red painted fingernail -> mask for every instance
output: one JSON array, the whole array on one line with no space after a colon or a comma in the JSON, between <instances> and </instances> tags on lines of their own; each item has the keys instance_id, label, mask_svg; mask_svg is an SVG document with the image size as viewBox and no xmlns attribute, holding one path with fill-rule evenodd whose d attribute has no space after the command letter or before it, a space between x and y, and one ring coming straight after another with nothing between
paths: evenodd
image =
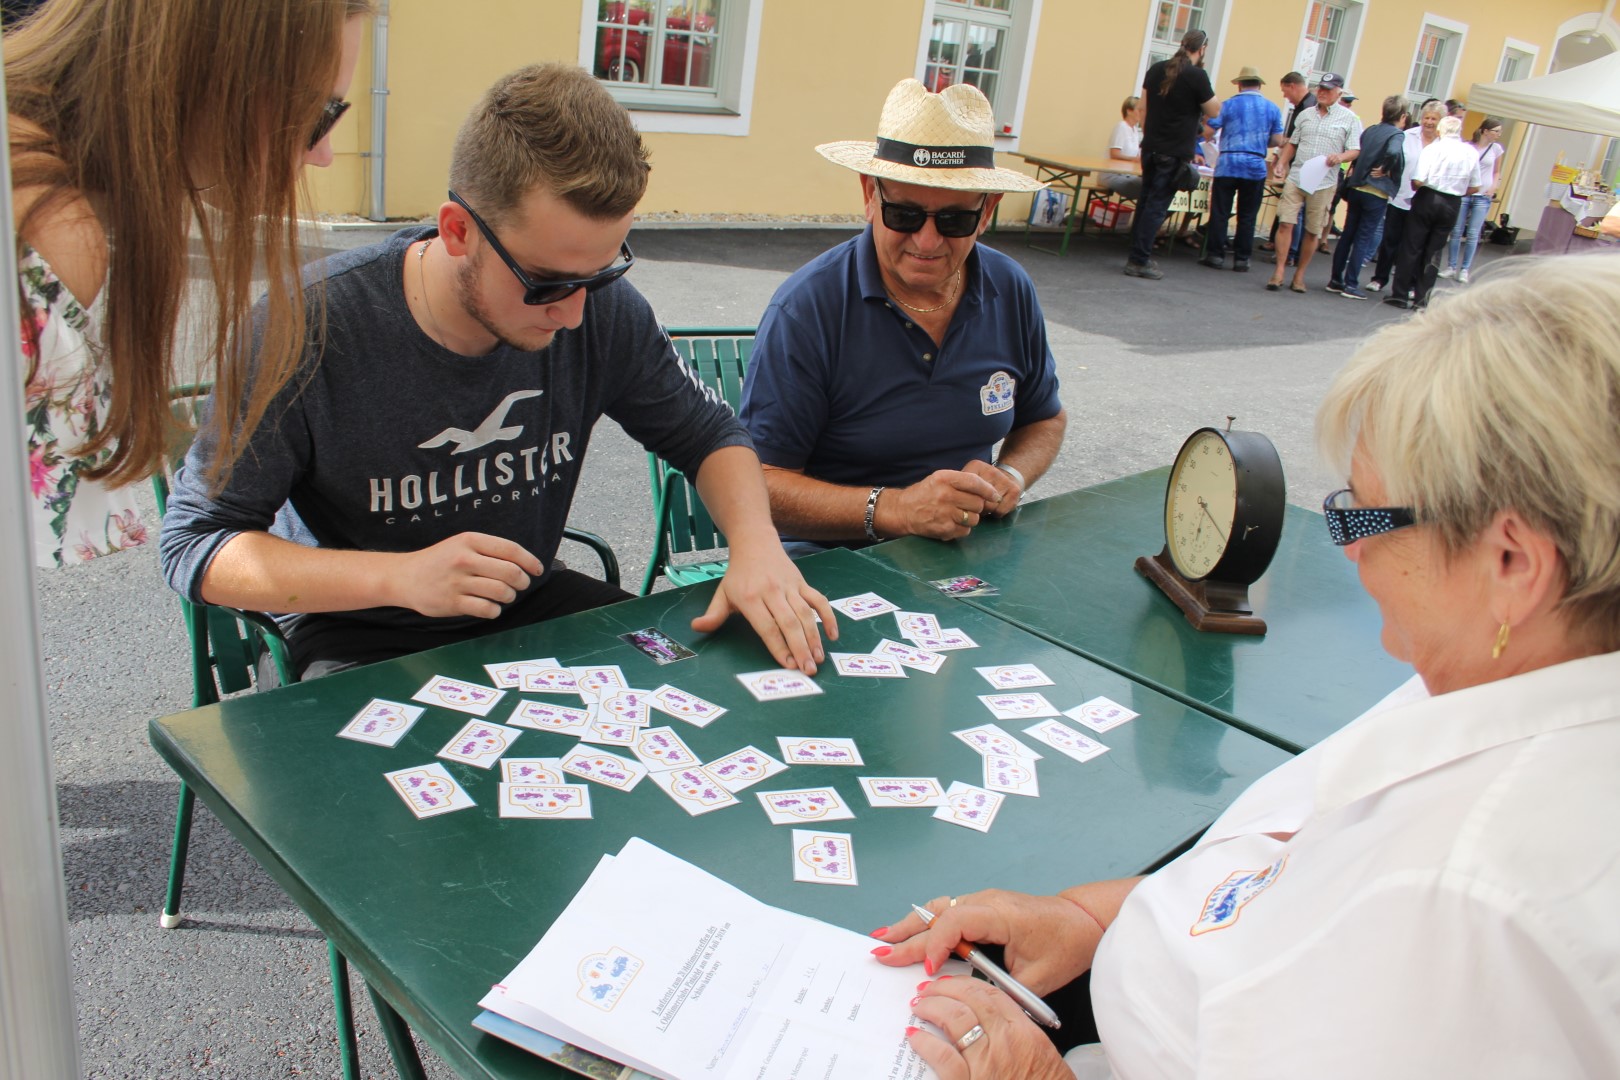
<instances>
[{"instance_id":1,"label":"red painted fingernail","mask_svg":"<svg viewBox=\"0 0 1620 1080\"><path fill-rule=\"evenodd\" d=\"M931 976L935 974L936 970L933 960L925 958L924 967L926 972Z\"/></svg>"},{"instance_id":2,"label":"red painted fingernail","mask_svg":"<svg viewBox=\"0 0 1620 1080\"><path fill-rule=\"evenodd\" d=\"M880 957L889 955L892 951L892 947L885 945L870 950L872 955Z\"/></svg>"},{"instance_id":3,"label":"red painted fingernail","mask_svg":"<svg viewBox=\"0 0 1620 1080\"><path fill-rule=\"evenodd\" d=\"M917 985L916 990L921 991L931 985L930 981L925 980Z\"/></svg>"},{"instance_id":4,"label":"red painted fingernail","mask_svg":"<svg viewBox=\"0 0 1620 1080\"><path fill-rule=\"evenodd\" d=\"M939 976L940 981L954 977L948 974Z\"/></svg>"},{"instance_id":5,"label":"red painted fingernail","mask_svg":"<svg viewBox=\"0 0 1620 1080\"><path fill-rule=\"evenodd\" d=\"M920 996L915 996L908 1002L909 1006L915 1008L920 1001Z\"/></svg>"},{"instance_id":6,"label":"red painted fingernail","mask_svg":"<svg viewBox=\"0 0 1620 1080\"><path fill-rule=\"evenodd\" d=\"M914 1035L920 1033L921 1029L914 1026L909 1026L905 1028L904 1034L907 1038Z\"/></svg>"},{"instance_id":7,"label":"red painted fingernail","mask_svg":"<svg viewBox=\"0 0 1620 1080\"><path fill-rule=\"evenodd\" d=\"M875 938L881 938L889 931L889 927L885 926L871 932L869 936Z\"/></svg>"}]
</instances>

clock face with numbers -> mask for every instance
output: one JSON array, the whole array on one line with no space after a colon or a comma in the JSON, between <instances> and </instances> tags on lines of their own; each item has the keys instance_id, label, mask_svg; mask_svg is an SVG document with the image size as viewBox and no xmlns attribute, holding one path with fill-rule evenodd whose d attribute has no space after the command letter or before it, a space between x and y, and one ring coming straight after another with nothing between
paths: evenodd
<instances>
[{"instance_id":1,"label":"clock face with numbers","mask_svg":"<svg viewBox=\"0 0 1620 1080\"><path fill-rule=\"evenodd\" d=\"M1188 581L1215 580L1247 585L1258 579L1268 566L1279 540L1286 497L1280 461L1273 444L1263 435L1206 428L1193 433L1183 445L1172 468L1165 503L1166 547L1176 570Z\"/></svg>"}]
</instances>

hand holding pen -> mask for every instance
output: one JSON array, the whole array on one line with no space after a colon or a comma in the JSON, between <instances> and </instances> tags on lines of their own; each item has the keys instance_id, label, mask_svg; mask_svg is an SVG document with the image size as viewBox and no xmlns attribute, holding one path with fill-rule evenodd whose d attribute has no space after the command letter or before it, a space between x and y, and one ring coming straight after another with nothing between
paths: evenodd
<instances>
[{"instance_id":1,"label":"hand holding pen","mask_svg":"<svg viewBox=\"0 0 1620 1080\"><path fill-rule=\"evenodd\" d=\"M1037 1022L1052 1029L1061 1028L1061 1022L1055 1013L1044 1001L989 958L979 949L964 941L958 941L951 950L1006 994L1028 1015ZM913 904L913 910L926 926L932 924L936 917L930 910Z\"/></svg>"}]
</instances>

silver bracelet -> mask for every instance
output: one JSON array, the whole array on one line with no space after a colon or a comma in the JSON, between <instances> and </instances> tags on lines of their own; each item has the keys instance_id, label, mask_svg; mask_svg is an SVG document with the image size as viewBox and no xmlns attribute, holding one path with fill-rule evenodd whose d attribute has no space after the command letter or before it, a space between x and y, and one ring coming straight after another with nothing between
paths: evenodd
<instances>
[{"instance_id":1,"label":"silver bracelet","mask_svg":"<svg viewBox=\"0 0 1620 1080\"><path fill-rule=\"evenodd\" d=\"M1018 482L1020 490L1020 498L1027 489L1024 476L1013 466L999 462L994 463L995 467L1005 472Z\"/></svg>"},{"instance_id":2,"label":"silver bracelet","mask_svg":"<svg viewBox=\"0 0 1620 1080\"><path fill-rule=\"evenodd\" d=\"M875 529L875 512L879 495L886 489L882 486L875 486L870 490L866 504L864 519L865 534L868 540L875 542L881 540Z\"/></svg>"}]
</instances>

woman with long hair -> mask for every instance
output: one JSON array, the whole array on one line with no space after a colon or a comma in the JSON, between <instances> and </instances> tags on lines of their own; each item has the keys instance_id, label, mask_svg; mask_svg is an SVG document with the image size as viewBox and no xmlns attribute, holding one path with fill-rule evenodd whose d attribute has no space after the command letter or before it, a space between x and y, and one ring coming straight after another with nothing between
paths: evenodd
<instances>
[{"instance_id":1,"label":"woman with long hair","mask_svg":"<svg viewBox=\"0 0 1620 1080\"><path fill-rule=\"evenodd\" d=\"M46 566L74 563L142 543L147 537L126 487L163 467L171 384L199 376L217 385L215 418L228 470L273 395L294 371L308 332L299 289L298 207L301 165L330 163L329 131L342 114L371 0L232 0L179 4L166 0L53 0L4 37L4 55L26 383L25 429L30 462L37 561ZM212 324L199 336L197 369L176 372L176 340L194 245L204 258L202 294ZM250 309L261 287L269 293L258 379L244 398Z\"/></svg>"},{"instance_id":2,"label":"woman with long hair","mask_svg":"<svg viewBox=\"0 0 1620 1080\"><path fill-rule=\"evenodd\" d=\"M1449 237L1448 266L1437 275L1442 278L1456 278L1461 285L1469 282L1471 268L1488 215L1490 206L1497 192L1501 160L1505 152L1500 143L1502 123L1499 119L1487 117L1479 125L1471 137L1470 144L1479 157L1481 184L1479 192L1464 197L1457 221Z\"/></svg>"}]
</instances>

